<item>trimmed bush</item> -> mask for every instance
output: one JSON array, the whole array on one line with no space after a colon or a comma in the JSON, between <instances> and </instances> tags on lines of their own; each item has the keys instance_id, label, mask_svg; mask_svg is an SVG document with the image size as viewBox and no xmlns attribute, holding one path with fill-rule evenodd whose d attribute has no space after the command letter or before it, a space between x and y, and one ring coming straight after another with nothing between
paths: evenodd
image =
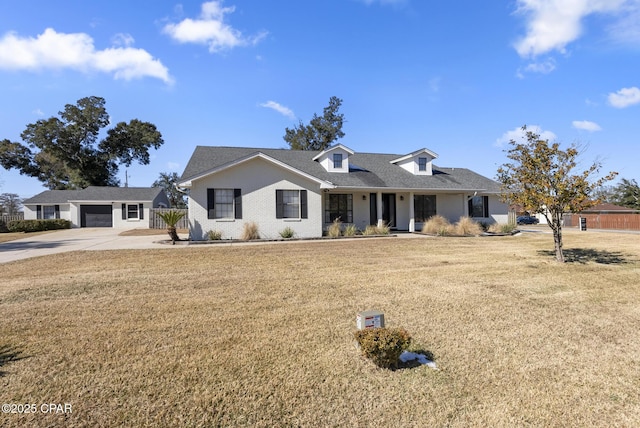
<instances>
[{"instance_id":1,"label":"trimmed bush","mask_svg":"<svg viewBox=\"0 0 640 428\"><path fill-rule=\"evenodd\" d=\"M295 235L295 234L294 230L290 227L286 227L285 229L280 232L280 236L285 239L293 238Z\"/></svg>"},{"instance_id":2,"label":"trimmed bush","mask_svg":"<svg viewBox=\"0 0 640 428\"><path fill-rule=\"evenodd\" d=\"M372 328L368 329L355 331L355 338L359 345L363 355L371 360L380 367L387 368L397 368L400 355L408 348L411 343L412 339L409 333L404 328Z\"/></svg>"},{"instance_id":3,"label":"trimmed bush","mask_svg":"<svg viewBox=\"0 0 640 428\"><path fill-rule=\"evenodd\" d=\"M206 235L208 240L221 240L222 238L222 233L221 231L213 230L209 230Z\"/></svg>"},{"instance_id":4,"label":"trimmed bush","mask_svg":"<svg viewBox=\"0 0 640 428\"><path fill-rule=\"evenodd\" d=\"M243 240L255 240L260 239L260 237L258 229L258 225L254 222L247 222L249 223L244 223L243 228L243 232L241 238Z\"/></svg>"},{"instance_id":5,"label":"trimmed bush","mask_svg":"<svg viewBox=\"0 0 640 428\"><path fill-rule=\"evenodd\" d=\"M69 220L61 219L41 219L39 220L18 220L10 221L7 225L7 227L10 232L34 232L52 230L67 229L71 229L71 223Z\"/></svg>"}]
</instances>

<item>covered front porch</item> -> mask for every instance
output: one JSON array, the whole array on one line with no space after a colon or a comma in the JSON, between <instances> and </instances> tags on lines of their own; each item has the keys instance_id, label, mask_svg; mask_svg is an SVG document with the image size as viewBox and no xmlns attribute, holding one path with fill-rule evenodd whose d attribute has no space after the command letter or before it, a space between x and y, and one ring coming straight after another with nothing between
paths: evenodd
<instances>
[{"instance_id":1,"label":"covered front porch","mask_svg":"<svg viewBox=\"0 0 640 428\"><path fill-rule=\"evenodd\" d=\"M474 191L453 193L430 191L423 191L379 189L324 189L322 196L324 230L337 219L344 224L352 224L362 231L369 225L388 225L392 230L413 232L421 230L424 222L434 215L440 215L452 222L458 221L460 217L466 216L471 217L480 222L489 223L501 222L499 215L493 214L502 212L498 209L505 206L493 195L482 195Z\"/></svg>"}]
</instances>

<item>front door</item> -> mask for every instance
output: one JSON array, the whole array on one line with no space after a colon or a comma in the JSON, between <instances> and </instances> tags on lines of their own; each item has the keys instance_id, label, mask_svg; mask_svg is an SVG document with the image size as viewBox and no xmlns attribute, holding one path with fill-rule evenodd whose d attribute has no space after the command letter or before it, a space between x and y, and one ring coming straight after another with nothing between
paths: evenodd
<instances>
[{"instance_id":1,"label":"front door","mask_svg":"<svg viewBox=\"0 0 640 428\"><path fill-rule=\"evenodd\" d=\"M396 228L396 206L395 201L396 196L395 193L382 193L382 218L384 222L388 227L392 228Z\"/></svg>"}]
</instances>

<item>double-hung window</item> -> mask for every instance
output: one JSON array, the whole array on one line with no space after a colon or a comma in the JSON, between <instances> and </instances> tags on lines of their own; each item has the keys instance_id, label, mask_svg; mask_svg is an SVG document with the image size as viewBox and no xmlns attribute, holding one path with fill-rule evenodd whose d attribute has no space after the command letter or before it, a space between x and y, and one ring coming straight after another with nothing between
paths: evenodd
<instances>
[{"instance_id":1,"label":"double-hung window","mask_svg":"<svg viewBox=\"0 0 640 428\"><path fill-rule=\"evenodd\" d=\"M144 205L141 203L135 204L131 204L121 203L122 216L122 220L144 220Z\"/></svg>"},{"instance_id":2,"label":"double-hung window","mask_svg":"<svg viewBox=\"0 0 640 428\"><path fill-rule=\"evenodd\" d=\"M474 196L470 198L468 203L469 217L480 218L485 218L489 217L488 196Z\"/></svg>"},{"instance_id":3,"label":"double-hung window","mask_svg":"<svg viewBox=\"0 0 640 428\"><path fill-rule=\"evenodd\" d=\"M127 219L138 219L138 205L136 204L128 204L127 207Z\"/></svg>"},{"instance_id":4,"label":"double-hung window","mask_svg":"<svg viewBox=\"0 0 640 428\"><path fill-rule=\"evenodd\" d=\"M56 213L55 206L50 205L47 205L43 206L43 219L55 219L56 217Z\"/></svg>"},{"instance_id":5,"label":"double-hung window","mask_svg":"<svg viewBox=\"0 0 640 428\"><path fill-rule=\"evenodd\" d=\"M242 219L242 200L241 189L219 189L207 189L207 215L208 219Z\"/></svg>"},{"instance_id":6,"label":"double-hung window","mask_svg":"<svg viewBox=\"0 0 640 428\"><path fill-rule=\"evenodd\" d=\"M331 223L337 219L342 222L349 223L353 223L353 194L325 194L325 223Z\"/></svg>"},{"instance_id":7,"label":"double-hung window","mask_svg":"<svg viewBox=\"0 0 640 428\"><path fill-rule=\"evenodd\" d=\"M427 158L425 157L419 157L418 160L418 171L423 172L427 171Z\"/></svg>"},{"instance_id":8,"label":"double-hung window","mask_svg":"<svg viewBox=\"0 0 640 428\"><path fill-rule=\"evenodd\" d=\"M430 218L436 215L436 195L414 195L414 218L416 222L426 222Z\"/></svg>"},{"instance_id":9,"label":"double-hung window","mask_svg":"<svg viewBox=\"0 0 640 428\"><path fill-rule=\"evenodd\" d=\"M289 219L305 219L308 217L307 210L307 190L276 190L276 218Z\"/></svg>"},{"instance_id":10,"label":"double-hung window","mask_svg":"<svg viewBox=\"0 0 640 428\"><path fill-rule=\"evenodd\" d=\"M340 153L334 153L333 156L333 168L336 169L342 169L343 167L343 155Z\"/></svg>"}]
</instances>

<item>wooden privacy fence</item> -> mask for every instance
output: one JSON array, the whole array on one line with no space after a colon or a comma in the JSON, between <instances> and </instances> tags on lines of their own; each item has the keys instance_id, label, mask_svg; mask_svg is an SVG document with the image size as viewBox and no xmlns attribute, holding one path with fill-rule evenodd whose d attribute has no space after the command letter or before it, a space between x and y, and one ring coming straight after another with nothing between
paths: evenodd
<instances>
[{"instance_id":1,"label":"wooden privacy fence","mask_svg":"<svg viewBox=\"0 0 640 428\"><path fill-rule=\"evenodd\" d=\"M25 213L21 212L14 215L0 215L0 222L4 222L6 224L11 221L22 220L24 219L24 214Z\"/></svg>"},{"instance_id":2,"label":"wooden privacy fence","mask_svg":"<svg viewBox=\"0 0 640 428\"><path fill-rule=\"evenodd\" d=\"M640 214L622 214L609 213L605 214L567 214L564 218L564 225L570 227L578 227L579 225L580 217L586 218L587 231L589 228L598 229L634 230L640 230Z\"/></svg>"},{"instance_id":3,"label":"wooden privacy fence","mask_svg":"<svg viewBox=\"0 0 640 428\"><path fill-rule=\"evenodd\" d=\"M185 214L176 225L176 229L188 229L188 209L166 209L154 208L150 210L149 221L149 228L154 229L163 229L167 227L166 224L156 213L171 211L176 211L181 212Z\"/></svg>"}]
</instances>

